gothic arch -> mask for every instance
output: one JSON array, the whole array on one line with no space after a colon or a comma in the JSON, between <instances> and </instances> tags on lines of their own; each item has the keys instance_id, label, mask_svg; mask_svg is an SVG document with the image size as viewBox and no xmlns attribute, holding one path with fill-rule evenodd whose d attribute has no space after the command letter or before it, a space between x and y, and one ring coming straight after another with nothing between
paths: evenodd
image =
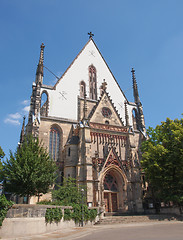
<instances>
[{"instance_id":1,"label":"gothic arch","mask_svg":"<svg viewBox=\"0 0 183 240\"><path fill-rule=\"evenodd\" d=\"M97 76L96 69L93 64L89 66L89 95L90 99L97 100Z\"/></svg>"},{"instance_id":2,"label":"gothic arch","mask_svg":"<svg viewBox=\"0 0 183 240\"><path fill-rule=\"evenodd\" d=\"M138 122L137 115L138 117L137 112L137 111L134 107L132 110L132 117L133 129L136 130L138 129Z\"/></svg>"},{"instance_id":3,"label":"gothic arch","mask_svg":"<svg viewBox=\"0 0 183 240\"><path fill-rule=\"evenodd\" d=\"M122 211L126 208L125 203L125 202L127 198L127 178L125 173L118 167L113 165L114 166L110 166L104 169L103 173L102 173L100 178L101 194L101 200L105 205L105 211L108 212L114 212L119 210ZM112 180L111 181L111 183L109 181L109 185L111 184L111 188L108 189L105 187L106 183L106 177L108 181Z\"/></svg>"},{"instance_id":4,"label":"gothic arch","mask_svg":"<svg viewBox=\"0 0 183 240\"><path fill-rule=\"evenodd\" d=\"M84 98L84 94L86 93L86 85L84 81L81 81L80 84L80 97L83 98Z\"/></svg>"},{"instance_id":5,"label":"gothic arch","mask_svg":"<svg viewBox=\"0 0 183 240\"><path fill-rule=\"evenodd\" d=\"M48 92L44 90L41 94L41 104L40 115L45 117L46 116L47 118L48 114L48 110L49 98Z\"/></svg>"},{"instance_id":6,"label":"gothic arch","mask_svg":"<svg viewBox=\"0 0 183 240\"><path fill-rule=\"evenodd\" d=\"M56 124L52 124L50 127L49 134L49 151L50 155L53 159L53 160L58 162L60 161L63 147L62 144L63 146L63 132L60 126Z\"/></svg>"}]
</instances>

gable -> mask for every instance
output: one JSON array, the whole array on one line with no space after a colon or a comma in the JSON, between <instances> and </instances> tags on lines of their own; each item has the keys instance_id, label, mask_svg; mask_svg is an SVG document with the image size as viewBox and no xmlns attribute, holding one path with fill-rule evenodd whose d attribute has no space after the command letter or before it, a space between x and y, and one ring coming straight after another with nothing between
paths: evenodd
<instances>
[{"instance_id":1,"label":"gable","mask_svg":"<svg viewBox=\"0 0 183 240\"><path fill-rule=\"evenodd\" d=\"M105 162L103 168L104 168L108 167L112 165L117 167L122 168L121 162L120 162L118 157L113 148L112 147Z\"/></svg>"},{"instance_id":2,"label":"gable","mask_svg":"<svg viewBox=\"0 0 183 240\"><path fill-rule=\"evenodd\" d=\"M99 101L90 117L90 122L105 124L107 123L107 124L115 126L123 126L123 124L122 120L119 115L114 105L111 101L107 93L104 91L102 96L101 97L100 101Z\"/></svg>"},{"instance_id":3,"label":"gable","mask_svg":"<svg viewBox=\"0 0 183 240\"><path fill-rule=\"evenodd\" d=\"M123 106L126 99L123 93L113 75L93 40L94 39L90 39L63 75L58 81L53 88L49 88L45 89L42 86L42 91L46 90L49 96L49 110L48 117L55 117L76 120L78 120L78 97L80 94L80 83L83 82L86 84L86 90L87 98L89 98L90 85L89 84L89 66L93 65L96 69L97 84L96 88L98 101L100 94L100 87L104 78L108 85L108 90L109 94L115 105L121 117L125 120L125 114Z\"/></svg>"}]
</instances>

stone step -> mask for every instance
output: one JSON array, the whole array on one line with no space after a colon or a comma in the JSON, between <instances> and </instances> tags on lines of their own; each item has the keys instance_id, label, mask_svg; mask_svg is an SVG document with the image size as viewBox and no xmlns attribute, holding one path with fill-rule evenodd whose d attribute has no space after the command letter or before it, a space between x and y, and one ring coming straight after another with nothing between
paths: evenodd
<instances>
[{"instance_id":1,"label":"stone step","mask_svg":"<svg viewBox=\"0 0 183 240\"><path fill-rule=\"evenodd\" d=\"M170 214L156 214L152 215L142 215L124 216L108 216L103 218L105 219L101 219L97 224L108 224L131 223L149 222L160 221L183 221L183 219L181 216Z\"/></svg>"}]
</instances>

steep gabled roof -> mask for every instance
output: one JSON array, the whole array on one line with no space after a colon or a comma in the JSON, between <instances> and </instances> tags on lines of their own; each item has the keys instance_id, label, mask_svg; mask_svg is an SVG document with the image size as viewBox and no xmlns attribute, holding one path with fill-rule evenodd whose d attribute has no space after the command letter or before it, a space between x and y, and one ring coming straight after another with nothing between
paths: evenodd
<instances>
[{"instance_id":1,"label":"steep gabled roof","mask_svg":"<svg viewBox=\"0 0 183 240\"><path fill-rule=\"evenodd\" d=\"M58 84L62 79L67 72L69 70L76 60L84 50L89 43L91 40L102 58L105 64L110 72L112 76L116 82L119 88L127 102L128 102L128 101L125 95L117 81L113 74L104 58L101 53L93 39L94 38L89 38L89 39L85 45L75 58L63 74L60 78L56 83L53 88L54 90Z\"/></svg>"}]
</instances>

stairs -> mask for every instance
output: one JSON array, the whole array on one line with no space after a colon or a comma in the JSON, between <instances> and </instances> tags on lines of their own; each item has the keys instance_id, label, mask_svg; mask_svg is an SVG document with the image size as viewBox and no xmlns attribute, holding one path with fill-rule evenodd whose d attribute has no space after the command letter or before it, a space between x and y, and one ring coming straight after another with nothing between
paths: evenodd
<instances>
[{"instance_id":1,"label":"stairs","mask_svg":"<svg viewBox=\"0 0 183 240\"><path fill-rule=\"evenodd\" d=\"M107 216L102 219L98 222L95 224L100 224L104 225L111 224L121 224L138 223L148 222L169 221L183 221L183 218L180 216L169 214L156 214L152 215L136 215L130 216L132 215L120 216Z\"/></svg>"}]
</instances>

